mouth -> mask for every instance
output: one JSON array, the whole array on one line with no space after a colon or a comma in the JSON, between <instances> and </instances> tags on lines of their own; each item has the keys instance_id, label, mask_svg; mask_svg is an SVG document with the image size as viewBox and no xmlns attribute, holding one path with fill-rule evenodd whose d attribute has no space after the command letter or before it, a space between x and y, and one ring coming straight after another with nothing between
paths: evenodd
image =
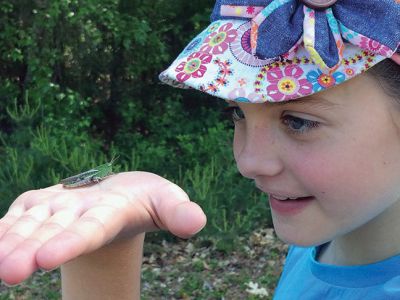
<instances>
[{"instance_id":1,"label":"mouth","mask_svg":"<svg viewBox=\"0 0 400 300\"><path fill-rule=\"evenodd\" d=\"M310 198L312 198L312 196L302 196L298 197L288 196L281 196L272 194L268 194L270 198L272 198L281 201L289 201L293 200L297 201L306 200Z\"/></svg>"},{"instance_id":2,"label":"mouth","mask_svg":"<svg viewBox=\"0 0 400 300\"><path fill-rule=\"evenodd\" d=\"M304 195L292 193L279 192L271 192L264 188L256 182L256 187L268 195L270 207L276 213L280 215L287 216L292 216L299 213L309 206L316 198L310 195Z\"/></svg>"},{"instance_id":3,"label":"mouth","mask_svg":"<svg viewBox=\"0 0 400 300\"><path fill-rule=\"evenodd\" d=\"M280 196L269 194L269 202L272 210L276 213L280 215L287 216L292 216L298 214L308 207L316 198L312 196L298 197L292 197Z\"/></svg>"}]
</instances>

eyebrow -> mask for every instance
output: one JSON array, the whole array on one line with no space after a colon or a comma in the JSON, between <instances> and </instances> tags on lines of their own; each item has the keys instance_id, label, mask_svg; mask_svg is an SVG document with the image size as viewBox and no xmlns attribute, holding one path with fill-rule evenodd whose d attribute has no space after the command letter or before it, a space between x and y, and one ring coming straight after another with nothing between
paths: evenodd
<instances>
[{"instance_id":1,"label":"eyebrow","mask_svg":"<svg viewBox=\"0 0 400 300\"><path fill-rule=\"evenodd\" d=\"M312 96L308 96L301 98L283 102L271 102L271 105L277 106L290 105L308 105L314 107L325 108L327 109L336 107L338 104L332 102L326 98L322 96L317 95L310 95Z\"/></svg>"}]
</instances>

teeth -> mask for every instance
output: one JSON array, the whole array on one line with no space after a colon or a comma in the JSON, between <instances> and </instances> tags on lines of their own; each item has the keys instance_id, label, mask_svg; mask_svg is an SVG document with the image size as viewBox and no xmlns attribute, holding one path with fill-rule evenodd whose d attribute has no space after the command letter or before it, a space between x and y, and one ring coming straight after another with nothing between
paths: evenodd
<instances>
[{"instance_id":1,"label":"teeth","mask_svg":"<svg viewBox=\"0 0 400 300\"><path fill-rule=\"evenodd\" d=\"M282 201L287 200L297 200L301 198L307 198L305 197L289 197L279 196L271 194L272 197L274 198Z\"/></svg>"},{"instance_id":2,"label":"teeth","mask_svg":"<svg viewBox=\"0 0 400 300\"><path fill-rule=\"evenodd\" d=\"M280 200L287 200L289 199L294 200L298 198L296 198L282 197L274 195L271 196L274 198Z\"/></svg>"}]
</instances>

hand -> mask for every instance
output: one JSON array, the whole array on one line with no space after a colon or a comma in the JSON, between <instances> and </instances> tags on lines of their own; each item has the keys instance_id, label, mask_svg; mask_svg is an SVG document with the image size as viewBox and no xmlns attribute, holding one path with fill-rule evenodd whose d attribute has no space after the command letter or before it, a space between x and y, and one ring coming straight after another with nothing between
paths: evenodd
<instances>
[{"instance_id":1,"label":"hand","mask_svg":"<svg viewBox=\"0 0 400 300\"><path fill-rule=\"evenodd\" d=\"M0 221L0 278L7 284L17 284L23 281L39 268L48 270L53 269L83 254L90 253L115 240L132 237L140 233L162 229L168 230L179 237L188 238L202 229L206 222L206 217L200 207L189 199L186 193L176 185L154 174L142 172L129 172L118 174L110 177L98 184L87 187L72 189L65 189L60 184L48 188L26 192L17 198L7 213Z\"/></svg>"}]
</instances>

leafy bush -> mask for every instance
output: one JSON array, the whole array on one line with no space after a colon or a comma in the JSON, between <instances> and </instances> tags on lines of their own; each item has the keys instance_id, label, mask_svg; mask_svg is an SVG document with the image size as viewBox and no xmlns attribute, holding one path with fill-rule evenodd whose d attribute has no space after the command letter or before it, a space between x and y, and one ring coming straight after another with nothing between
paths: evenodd
<instances>
[{"instance_id":1,"label":"leafy bush","mask_svg":"<svg viewBox=\"0 0 400 300\"><path fill-rule=\"evenodd\" d=\"M232 129L221 113L224 103L197 92L176 90L158 83L158 74L166 67L192 37L207 24L214 1L194 0L188 1L93 0L89 1L67 0L21 0L0 3L0 157L2 164L0 171L0 212L4 213L14 197L26 190L57 183L60 178L79 172L110 159L115 154L119 155L120 170L148 170L162 175L186 188L193 200L198 201L208 213L210 224L206 231L224 233L250 229L258 221L267 219L264 210L257 209L263 196L253 190L253 186L237 174L230 148Z\"/></svg>"}]
</instances>

